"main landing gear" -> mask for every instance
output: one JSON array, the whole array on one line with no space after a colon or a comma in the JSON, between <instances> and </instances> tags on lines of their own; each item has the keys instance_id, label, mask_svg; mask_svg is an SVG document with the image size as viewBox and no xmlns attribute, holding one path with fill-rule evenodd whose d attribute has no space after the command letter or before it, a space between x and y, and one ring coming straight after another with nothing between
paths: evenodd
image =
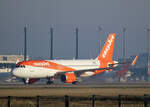
<instances>
[{"instance_id":1,"label":"main landing gear","mask_svg":"<svg viewBox=\"0 0 150 107\"><path fill-rule=\"evenodd\" d=\"M29 84L29 78L25 79L23 79L24 84Z\"/></svg>"},{"instance_id":2,"label":"main landing gear","mask_svg":"<svg viewBox=\"0 0 150 107\"><path fill-rule=\"evenodd\" d=\"M74 81L76 82L72 82L72 84L76 85L80 82L78 81Z\"/></svg>"},{"instance_id":3,"label":"main landing gear","mask_svg":"<svg viewBox=\"0 0 150 107\"><path fill-rule=\"evenodd\" d=\"M54 82L54 77L49 77L47 78L48 82L47 80L47 85L53 84Z\"/></svg>"}]
</instances>

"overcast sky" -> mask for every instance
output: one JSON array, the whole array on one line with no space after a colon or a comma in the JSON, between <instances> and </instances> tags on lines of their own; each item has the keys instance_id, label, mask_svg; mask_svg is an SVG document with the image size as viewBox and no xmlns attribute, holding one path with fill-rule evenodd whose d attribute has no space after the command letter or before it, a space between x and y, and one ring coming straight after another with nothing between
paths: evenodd
<instances>
[{"instance_id":1,"label":"overcast sky","mask_svg":"<svg viewBox=\"0 0 150 107\"><path fill-rule=\"evenodd\" d=\"M137 54L141 53L146 52L146 31L150 26L150 13L149 15L150 7L150 0L0 0L0 54L18 54L23 53L23 45L24 33L23 28L27 25L28 55L33 58L42 57L40 58L48 59L50 55L50 27L54 27L54 58L63 58L70 59L75 57L75 28L78 27L79 29L79 58L95 58L99 54L98 50L99 46L99 40L101 40L102 45L103 45L109 33L114 32L117 34L114 53L114 57L122 57L122 28L125 27L127 28L125 40L126 42L126 56ZM98 26L102 26L102 30L100 33L98 30Z\"/></svg>"}]
</instances>

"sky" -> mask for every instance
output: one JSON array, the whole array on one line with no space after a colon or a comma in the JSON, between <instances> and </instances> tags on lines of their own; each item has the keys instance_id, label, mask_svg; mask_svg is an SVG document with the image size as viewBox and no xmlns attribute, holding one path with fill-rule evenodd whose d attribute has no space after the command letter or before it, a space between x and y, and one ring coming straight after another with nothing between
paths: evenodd
<instances>
[{"instance_id":1,"label":"sky","mask_svg":"<svg viewBox=\"0 0 150 107\"><path fill-rule=\"evenodd\" d=\"M99 41L101 41L101 45L103 45L107 38L108 34L113 32L117 34L115 45L114 54L114 58L123 57L123 43L122 30L124 26L126 28L125 37L125 56L128 57L128 56L146 52L147 30L150 26L150 13L149 15L150 7L150 0L0 0L0 54L10 54L8 55L17 54L23 54L24 40L24 27L27 26L27 53L31 58L40 59L49 59L50 55L50 28L53 27L54 29L54 58L71 59L75 57L75 28L77 27L79 30L79 58L81 59L94 58L98 57L100 44ZM101 31L97 30L101 26Z\"/></svg>"}]
</instances>

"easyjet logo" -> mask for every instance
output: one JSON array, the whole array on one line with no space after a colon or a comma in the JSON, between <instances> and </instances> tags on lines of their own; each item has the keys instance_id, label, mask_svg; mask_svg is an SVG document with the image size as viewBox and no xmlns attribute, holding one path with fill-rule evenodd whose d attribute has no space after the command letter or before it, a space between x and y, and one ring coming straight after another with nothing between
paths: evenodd
<instances>
[{"instance_id":1,"label":"easyjet logo","mask_svg":"<svg viewBox=\"0 0 150 107\"><path fill-rule=\"evenodd\" d=\"M34 63L35 66L47 66L51 65L47 62L44 62L40 63Z\"/></svg>"},{"instance_id":2,"label":"easyjet logo","mask_svg":"<svg viewBox=\"0 0 150 107\"><path fill-rule=\"evenodd\" d=\"M110 47L113 41L114 37L113 35L109 41L108 39L108 44L105 49L103 54L102 57L105 58L107 54L110 49Z\"/></svg>"}]
</instances>

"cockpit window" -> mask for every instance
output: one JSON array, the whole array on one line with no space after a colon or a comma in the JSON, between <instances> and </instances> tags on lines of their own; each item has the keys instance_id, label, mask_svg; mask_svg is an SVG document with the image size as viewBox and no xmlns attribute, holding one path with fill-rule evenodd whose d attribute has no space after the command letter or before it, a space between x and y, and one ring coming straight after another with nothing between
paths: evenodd
<instances>
[{"instance_id":1,"label":"cockpit window","mask_svg":"<svg viewBox=\"0 0 150 107\"><path fill-rule=\"evenodd\" d=\"M17 68L21 67L19 68L25 68L25 66L23 65L16 65L16 69Z\"/></svg>"}]
</instances>

